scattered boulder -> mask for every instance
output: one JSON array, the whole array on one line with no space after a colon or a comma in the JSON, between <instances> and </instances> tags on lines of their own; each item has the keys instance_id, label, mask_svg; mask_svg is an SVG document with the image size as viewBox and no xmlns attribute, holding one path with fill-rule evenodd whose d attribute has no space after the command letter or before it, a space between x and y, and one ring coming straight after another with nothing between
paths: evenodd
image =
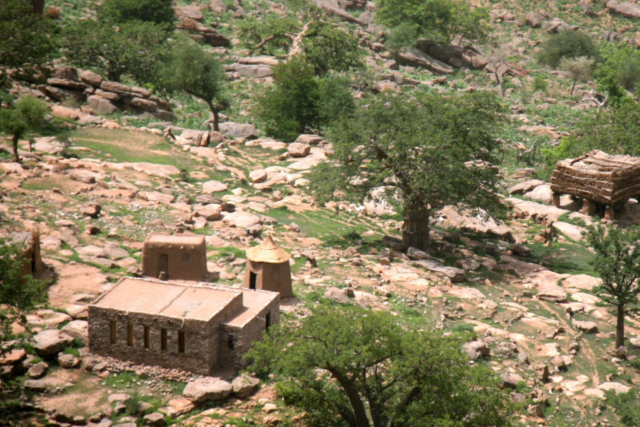
<instances>
[{"instance_id":1,"label":"scattered boulder","mask_svg":"<svg viewBox=\"0 0 640 427\"><path fill-rule=\"evenodd\" d=\"M631 19L640 19L640 5L636 3L625 2L621 2L616 0L612 0L606 3L606 8L612 13L619 14Z\"/></svg>"},{"instance_id":2,"label":"scattered boulder","mask_svg":"<svg viewBox=\"0 0 640 427\"><path fill-rule=\"evenodd\" d=\"M288 153L293 157L297 158L300 157L304 157L308 155L310 151L310 146L306 144L295 142L290 144L289 144L287 148Z\"/></svg>"},{"instance_id":3,"label":"scattered boulder","mask_svg":"<svg viewBox=\"0 0 640 427\"><path fill-rule=\"evenodd\" d=\"M57 329L52 329L50 330L44 330L33 337L34 345L34 349L36 350L37 354L43 357L54 355L61 351L73 342L73 337Z\"/></svg>"},{"instance_id":4,"label":"scattered boulder","mask_svg":"<svg viewBox=\"0 0 640 427\"><path fill-rule=\"evenodd\" d=\"M544 18L541 14L531 11L526 14L525 20L525 24L533 28L540 28L544 19Z\"/></svg>"},{"instance_id":5,"label":"scattered boulder","mask_svg":"<svg viewBox=\"0 0 640 427\"><path fill-rule=\"evenodd\" d=\"M220 130L223 134L228 135L235 138L254 139L258 137L258 131L253 125L249 124L242 124L231 122L227 122L219 124Z\"/></svg>"},{"instance_id":6,"label":"scattered boulder","mask_svg":"<svg viewBox=\"0 0 640 427\"><path fill-rule=\"evenodd\" d=\"M44 362L39 362L35 364L27 371L27 376L32 379L37 379L41 378L45 375L48 368L48 364Z\"/></svg>"},{"instance_id":7,"label":"scattered boulder","mask_svg":"<svg viewBox=\"0 0 640 427\"><path fill-rule=\"evenodd\" d=\"M62 353L58 355L58 363L62 368L69 369L74 368L78 366L80 362L80 360L71 354L62 354Z\"/></svg>"},{"instance_id":8,"label":"scattered boulder","mask_svg":"<svg viewBox=\"0 0 640 427\"><path fill-rule=\"evenodd\" d=\"M616 382L607 382L600 384L599 388L602 390L606 391L613 390L616 394L627 393L630 389L630 387L624 385Z\"/></svg>"},{"instance_id":9,"label":"scattered boulder","mask_svg":"<svg viewBox=\"0 0 640 427\"><path fill-rule=\"evenodd\" d=\"M590 321L583 321L573 320L572 323L574 327L580 331L587 333L598 333L598 327L596 322Z\"/></svg>"},{"instance_id":10,"label":"scattered boulder","mask_svg":"<svg viewBox=\"0 0 640 427\"><path fill-rule=\"evenodd\" d=\"M258 169L253 171L249 173L249 178L253 183L257 183L265 181L267 178L267 174L265 170L263 169Z\"/></svg>"},{"instance_id":11,"label":"scattered boulder","mask_svg":"<svg viewBox=\"0 0 640 427\"><path fill-rule=\"evenodd\" d=\"M502 389L506 388L515 389L516 389L518 383L522 381L524 383L524 379L520 375L512 373L506 373L502 375L501 376L501 384L498 386Z\"/></svg>"},{"instance_id":12,"label":"scattered boulder","mask_svg":"<svg viewBox=\"0 0 640 427\"><path fill-rule=\"evenodd\" d=\"M164 415L160 413L156 412L143 416L143 422L145 426L163 427L167 425Z\"/></svg>"},{"instance_id":13,"label":"scattered boulder","mask_svg":"<svg viewBox=\"0 0 640 427\"><path fill-rule=\"evenodd\" d=\"M213 181L208 181L204 183L203 184L203 192L207 194L211 194L213 193L226 191L229 187L227 185L218 181L211 180Z\"/></svg>"},{"instance_id":14,"label":"scattered boulder","mask_svg":"<svg viewBox=\"0 0 640 427\"><path fill-rule=\"evenodd\" d=\"M546 183L544 181L537 179L533 179L535 180L530 180L519 183L510 188L509 194L518 194L522 195L523 194L531 191L537 187Z\"/></svg>"},{"instance_id":15,"label":"scattered boulder","mask_svg":"<svg viewBox=\"0 0 640 427\"><path fill-rule=\"evenodd\" d=\"M75 339L76 338L80 338L84 340L88 339L88 322L85 320L73 320L65 325L62 329L62 332L70 336Z\"/></svg>"},{"instance_id":16,"label":"scattered boulder","mask_svg":"<svg viewBox=\"0 0 640 427\"><path fill-rule=\"evenodd\" d=\"M434 261L428 260L419 260L414 263L430 271L435 273L440 274L446 277L453 283L462 282L466 280L466 274L465 270L459 268L453 267L445 266Z\"/></svg>"},{"instance_id":17,"label":"scattered boulder","mask_svg":"<svg viewBox=\"0 0 640 427\"><path fill-rule=\"evenodd\" d=\"M209 400L215 401L225 399L232 393L233 389L232 385L226 381L220 379L208 377L203 377L188 383L183 392L184 397L195 402L201 402Z\"/></svg>"},{"instance_id":18,"label":"scattered boulder","mask_svg":"<svg viewBox=\"0 0 640 427\"><path fill-rule=\"evenodd\" d=\"M463 345L463 349L468 355L472 360L476 360L480 358L488 358L490 355L490 349L484 341L472 341Z\"/></svg>"},{"instance_id":19,"label":"scattered boulder","mask_svg":"<svg viewBox=\"0 0 640 427\"><path fill-rule=\"evenodd\" d=\"M323 297L333 301L340 304L347 304L350 302L348 296L341 289L334 287L328 287Z\"/></svg>"},{"instance_id":20,"label":"scattered boulder","mask_svg":"<svg viewBox=\"0 0 640 427\"><path fill-rule=\"evenodd\" d=\"M257 378L244 374L235 378L232 382L233 394L240 398L245 398L249 396L254 393L260 382Z\"/></svg>"}]
</instances>

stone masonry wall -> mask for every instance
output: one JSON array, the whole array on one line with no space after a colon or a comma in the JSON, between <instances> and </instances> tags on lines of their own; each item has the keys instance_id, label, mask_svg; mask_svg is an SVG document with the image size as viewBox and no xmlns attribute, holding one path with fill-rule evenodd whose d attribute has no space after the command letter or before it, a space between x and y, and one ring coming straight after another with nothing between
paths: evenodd
<instances>
[{"instance_id":1,"label":"stone masonry wall","mask_svg":"<svg viewBox=\"0 0 640 427\"><path fill-rule=\"evenodd\" d=\"M212 367L217 365L220 327L219 320L213 319L208 322L192 320L182 320L164 317L134 313L126 313L115 310L89 306L89 346L91 351L98 354L142 364L155 365L170 368L178 368L205 375L210 373ZM179 331L185 331L185 353L179 353L178 339ZM111 344L110 324L111 320L116 322L117 339L115 344ZM165 351L161 350L161 328L167 329L167 347ZM129 323L133 325L134 335L133 346L129 346L127 342L128 332L127 328ZM144 348L144 325L149 326L150 348Z\"/></svg>"}]
</instances>

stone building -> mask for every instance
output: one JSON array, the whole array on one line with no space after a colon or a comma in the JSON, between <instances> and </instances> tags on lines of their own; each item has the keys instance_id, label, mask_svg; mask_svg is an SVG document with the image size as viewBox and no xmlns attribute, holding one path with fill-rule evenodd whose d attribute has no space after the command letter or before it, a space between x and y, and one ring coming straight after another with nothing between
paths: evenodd
<instances>
[{"instance_id":1,"label":"stone building","mask_svg":"<svg viewBox=\"0 0 640 427\"><path fill-rule=\"evenodd\" d=\"M263 331L279 321L279 297L277 293L257 290L253 291L203 283L167 282L149 279L123 278L109 291L100 296L89 308L89 348L93 353L131 361L135 363L182 369L204 375L209 375L220 369L241 369L243 365L242 357L254 341L261 339Z\"/></svg>"},{"instance_id":2,"label":"stone building","mask_svg":"<svg viewBox=\"0 0 640 427\"><path fill-rule=\"evenodd\" d=\"M291 256L277 245L269 235L258 246L250 248L246 251L247 261L244 284L244 288L251 289L267 290L280 293L281 298L293 297L292 286L291 271L289 261Z\"/></svg>"},{"instance_id":3,"label":"stone building","mask_svg":"<svg viewBox=\"0 0 640 427\"><path fill-rule=\"evenodd\" d=\"M36 275L42 273L44 270L44 264L41 255L39 229L32 230L34 231L19 232L11 234L8 239L8 244L17 245L25 260L22 271L23 276L29 274Z\"/></svg>"},{"instance_id":4,"label":"stone building","mask_svg":"<svg viewBox=\"0 0 640 427\"><path fill-rule=\"evenodd\" d=\"M206 245L204 236L194 235L166 235L152 232L147 238L144 243L142 262L142 271L144 276L162 279L204 281L207 275L206 256Z\"/></svg>"}]
</instances>

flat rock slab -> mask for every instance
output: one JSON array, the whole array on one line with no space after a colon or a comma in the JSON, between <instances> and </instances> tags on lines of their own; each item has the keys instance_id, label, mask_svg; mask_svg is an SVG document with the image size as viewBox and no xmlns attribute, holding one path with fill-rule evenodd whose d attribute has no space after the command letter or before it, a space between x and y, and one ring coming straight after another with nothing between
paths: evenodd
<instances>
[{"instance_id":1,"label":"flat rock slab","mask_svg":"<svg viewBox=\"0 0 640 427\"><path fill-rule=\"evenodd\" d=\"M456 283L461 282L466 280L466 274L465 270L459 268L453 267L445 266L434 261L426 260L420 260L413 263L417 265L437 274L442 275L448 278L452 283Z\"/></svg>"},{"instance_id":2,"label":"flat rock slab","mask_svg":"<svg viewBox=\"0 0 640 427\"><path fill-rule=\"evenodd\" d=\"M553 193L551 189L549 184L544 184L534 188L534 189L526 193L524 193L524 197L543 203L547 204L551 204L552 200Z\"/></svg>"},{"instance_id":3,"label":"flat rock slab","mask_svg":"<svg viewBox=\"0 0 640 427\"><path fill-rule=\"evenodd\" d=\"M138 162L136 163L123 163L125 168L132 169L138 172L164 177L167 177L171 175L180 175L180 170L176 167L172 165L162 165L154 164L146 162Z\"/></svg>"},{"instance_id":4,"label":"flat rock slab","mask_svg":"<svg viewBox=\"0 0 640 427\"><path fill-rule=\"evenodd\" d=\"M620 2L616 0L612 0L607 3L606 7L610 12L622 15L628 18L635 19L640 19L640 5L635 3L625 2Z\"/></svg>"},{"instance_id":5,"label":"flat rock slab","mask_svg":"<svg viewBox=\"0 0 640 427\"><path fill-rule=\"evenodd\" d=\"M513 198L509 198L505 200L513 206L513 210L516 215L516 217L526 219L532 219L539 222L558 221L559 218L566 213L570 213L570 211L530 201Z\"/></svg>"},{"instance_id":6,"label":"flat rock slab","mask_svg":"<svg viewBox=\"0 0 640 427\"><path fill-rule=\"evenodd\" d=\"M226 191L228 188L227 184L221 183L222 182L211 180L213 181L208 181L204 183L203 184L203 193L209 194Z\"/></svg>"},{"instance_id":7,"label":"flat rock slab","mask_svg":"<svg viewBox=\"0 0 640 427\"><path fill-rule=\"evenodd\" d=\"M606 382L601 384L600 383L599 389L606 391L612 390L617 394L623 393L627 393L630 389L631 388L620 383L614 382Z\"/></svg>"},{"instance_id":8,"label":"flat rock slab","mask_svg":"<svg viewBox=\"0 0 640 427\"><path fill-rule=\"evenodd\" d=\"M260 217L254 214L247 212L238 211L236 212L222 212L223 219L228 225L232 225L239 228L248 228L256 225L262 222Z\"/></svg>"},{"instance_id":9,"label":"flat rock slab","mask_svg":"<svg viewBox=\"0 0 640 427\"><path fill-rule=\"evenodd\" d=\"M596 322L588 321L581 321L573 320L572 323L575 328L582 332L589 333L598 333L598 327Z\"/></svg>"},{"instance_id":10,"label":"flat rock slab","mask_svg":"<svg viewBox=\"0 0 640 427\"><path fill-rule=\"evenodd\" d=\"M529 277L532 283L537 287L538 291L537 295L539 299L555 302L567 302L567 294L565 290L558 285L559 281L567 277L567 274L560 274L547 270L543 270Z\"/></svg>"},{"instance_id":11,"label":"flat rock slab","mask_svg":"<svg viewBox=\"0 0 640 427\"><path fill-rule=\"evenodd\" d=\"M287 166L289 169L296 170L307 170L311 169L316 166L320 163L326 160L326 155L323 149L316 147L312 147L309 154L301 160L293 163Z\"/></svg>"},{"instance_id":12,"label":"flat rock slab","mask_svg":"<svg viewBox=\"0 0 640 427\"><path fill-rule=\"evenodd\" d=\"M243 124L231 122L226 122L219 125L220 131L224 134L235 138L254 139L258 137L258 131L253 125L249 124Z\"/></svg>"},{"instance_id":13,"label":"flat rock slab","mask_svg":"<svg viewBox=\"0 0 640 427\"><path fill-rule=\"evenodd\" d=\"M582 227L572 224L564 222L553 222L553 228L567 237L572 240L576 242L580 241L584 239L583 235L586 231L586 229Z\"/></svg>"},{"instance_id":14,"label":"flat rock slab","mask_svg":"<svg viewBox=\"0 0 640 427\"><path fill-rule=\"evenodd\" d=\"M494 236L502 240L511 242L515 241L510 228L505 224L499 224L493 219L488 217L475 215L468 211L458 211L451 206L446 206L435 214L439 222L439 226L446 227L451 227L463 230L486 234L489 236Z\"/></svg>"},{"instance_id":15,"label":"flat rock slab","mask_svg":"<svg viewBox=\"0 0 640 427\"><path fill-rule=\"evenodd\" d=\"M569 289L587 290L591 290L602 283L602 280L598 278L584 274L568 276L562 283L562 287Z\"/></svg>"},{"instance_id":16,"label":"flat rock slab","mask_svg":"<svg viewBox=\"0 0 640 427\"><path fill-rule=\"evenodd\" d=\"M537 187L546 183L544 181L537 179L533 179L535 180L530 180L522 182L510 188L509 193L512 194L523 194L531 191Z\"/></svg>"}]
</instances>

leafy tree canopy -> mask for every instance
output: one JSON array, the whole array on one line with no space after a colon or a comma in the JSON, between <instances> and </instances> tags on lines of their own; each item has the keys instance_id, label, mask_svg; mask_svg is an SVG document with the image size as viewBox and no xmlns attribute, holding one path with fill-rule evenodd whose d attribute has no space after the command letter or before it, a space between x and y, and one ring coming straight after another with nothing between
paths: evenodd
<instances>
[{"instance_id":1,"label":"leafy tree canopy","mask_svg":"<svg viewBox=\"0 0 640 427\"><path fill-rule=\"evenodd\" d=\"M122 23L116 28L109 23L86 20L69 24L63 33L63 45L66 49L66 55L71 63L81 67L92 67L107 75L110 80L119 81L124 74L128 74L141 84L155 82L158 76L158 69L167 60L168 52L165 42L167 35L167 25L150 22L132 21Z\"/></svg>"},{"instance_id":2,"label":"leafy tree canopy","mask_svg":"<svg viewBox=\"0 0 640 427\"><path fill-rule=\"evenodd\" d=\"M175 12L172 6L172 0L104 0L99 9L99 20L119 24L132 21L138 21L149 22L157 24L165 24L168 28L172 28L175 22L176 18Z\"/></svg>"},{"instance_id":3,"label":"leafy tree canopy","mask_svg":"<svg viewBox=\"0 0 640 427\"><path fill-rule=\"evenodd\" d=\"M481 365L469 366L468 361L461 351L462 341L455 337L444 337L440 332L411 330L404 330L390 314L383 312L373 312L357 307L321 307L299 322L290 317L268 331L263 341L256 342L246 357L254 360L254 368L263 375L272 372L276 374L278 392L288 404L293 404L306 412L305 424L309 426L374 426L378 427L409 426L508 426L508 396L498 389L495 376L489 368Z\"/></svg>"},{"instance_id":4,"label":"leafy tree canopy","mask_svg":"<svg viewBox=\"0 0 640 427\"><path fill-rule=\"evenodd\" d=\"M44 118L48 111L48 108L45 102L33 97L28 96L20 99L13 105L9 108L0 109L0 129L6 133L12 136L12 142L14 154L14 161L19 162L18 149L18 144L19 140L26 132L36 130L44 125Z\"/></svg>"},{"instance_id":5,"label":"leafy tree canopy","mask_svg":"<svg viewBox=\"0 0 640 427\"><path fill-rule=\"evenodd\" d=\"M286 141L292 141L301 134L313 129L317 130L328 125L337 118L353 110L354 103L348 83L345 79L333 74L328 75L321 79L316 77L313 66L307 62L304 56L300 55L292 58L285 63L279 64L273 68L274 76L274 84L257 96L255 113L258 120L262 122L268 135Z\"/></svg>"},{"instance_id":6,"label":"leafy tree canopy","mask_svg":"<svg viewBox=\"0 0 640 427\"><path fill-rule=\"evenodd\" d=\"M561 31L548 37L541 45L541 51L538 56L538 61L542 64L548 65L556 69L563 58L570 58L585 57L594 59L597 61L599 57L598 49L589 35L580 31Z\"/></svg>"},{"instance_id":7,"label":"leafy tree canopy","mask_svg":"<svg viewBox=\"0 0 640 427\"><path fill-rule=\"evenodd\" d=\"M640 51L629 46L620 46L605 44L602 49L602 60L596 70L595 75L598 80L600 90L607 92L614 104L627 95L624 91L629 91L635 94L640 88Z\"/></svg>"},{"instance_id":8,"label":"leafy tree canopy","mask_svg":"<svg viewBox=\"0 0 640 427\"><path fill-rule=\"evenodd\" d=\"M275 13L267 13L263 17L246 19L240 25L240 32L246 46L253 51L260 51L276 56L286 54L289 59L295 56L305 55L306 59L313 67L317 75L321 76L331 71L336 71L340 72L363 67L363 52L359 47L357 35L336 26L323 10L307 0L288 0L287 4L292 12L285 16Z\"/></svg>"},{"instance_id":9,"label":"leafy tree canopy","mask_svg":"<svg viewBox=\"0 0 640 427\"><path fill-rule=\"evenodd\" d=\"M159 88L169 93L183 92L202 100L207 104L214 116L214 129L218 131L218 113L228 107L228 99L225 95L225 89L226 75L220 62L208 53L203 50L200 46L185 40L183 40L172 47L170 59L160 73L161 79Z\"/></svg>"},{"instance_id":10,"label":"leafy tree canopy","mask_svg":"<svg viewBox=\"0 0 640 427\"><path fill-rule=\"evenodd\" d=\"M46 19L34 12L31 2L20 0L3 0L0 6L0 71L5 68L12 68L34 66L38 66L51 59L56 49L56 44L54 35L55 27L53 21Z\"/></svg>"},{"instance_id":11,"label":"leafy tree canopy","mask_svg":"<svg viewBox=\"0 0 640 427\"><path fill-rule=\"evenodd\" d=\"M334 162L318 165L311 177L311 187L320 204L332 200L340 195L354 202L361 202L370 197L373 189L387 189L382 196L405 216L404 240L406 245L427 250L429 219L432 211L446 204L483 209L490 214L499 215L502 211L500 200L495 191L499 179L492 166L497 163L496 151L499 147L496 136L502 122L502 109L494 95L484 92L448 97L429 92L417 92L414 94L385 94L365 101L350 115L344 117L331 127L328 138L334 143Z\"/></svg>"},{"instance_id":12,"label":"leafy tree canopy","mask_svg":"<svg viewBox=\"0 0 640 427\"><path fill-rule=\"evenodd\" d=\"M472 8L463 0L380 0L377 4L376 16L379 22L390 28L391 32L392 43L398 47L412 45L419 39L425 39L441 43L450 43L455 35L464 38L475 39L484 37L488 31L488 10L484 8Z\"/></svg>"},{"instance_id":13,"label":"leafy tree canopy","mask_svg":"<svg viewBox=\"0 0 640 427\"><path fill-rule=\"evenodd\" d=\"M640 309L638 298L640 287L637 282L640 277L640 229L636 227L629 228L625 230L619 228L598 226L591 226L587 234L587 241L594 250L596 255L593 264L595 270L600 276L603 282L593 290L604 302L615 307L617 320L616 337L616 348L624 345L624 322L626 314L636 312Z\"/></svg>"},{"instance_id":14,"label":"leafy tree canopy","mask_svg":"<svg viewBox=\"0 0 640 427\"><path fill-rule=\"evenodd\" d=\"M596 115L591 115L584 118L579 122L571 136L563 138L559 146L553 149L544 149L543 154L549 168L553 168L558 161L568 158L575 158L596 148L611 154L623 154L635 156L640 156L640 104L628 98L622 100L611 108L603 111Z\"/></svg>"}]
</instances>

